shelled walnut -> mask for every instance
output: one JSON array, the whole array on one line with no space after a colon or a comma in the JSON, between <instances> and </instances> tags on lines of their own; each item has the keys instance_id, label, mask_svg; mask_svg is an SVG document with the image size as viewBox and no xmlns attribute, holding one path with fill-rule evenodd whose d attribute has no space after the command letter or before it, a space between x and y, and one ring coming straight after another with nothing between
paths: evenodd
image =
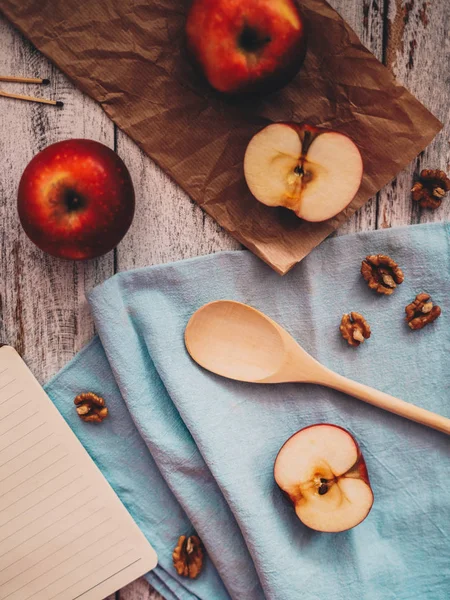
<instances>
[{"instance_id":1,"label":"shelled walnut","mask_svg":"<svg viewBox=\"0 0 450 600\"><path fill-rule=\"evenodd\" d=\"M450 192L450 180L444 171L426 169L421 171L419 180L414 184L411 190L413 200L419 202L421 208L426 208L437 209L441 204L444 197L449 190Z\"/></svg>"},{"instance_id":2,"label":"shelled walnut","mask_svg":"<svg viewBox=\"0 0 450 600\"><path fill-rule=\"evenodd\" d=\"M353 311L350 314L344 314L341 320L340 329L342 336L351 346L356 347L358 346L371 336L370 326L362 315Z\"/></svg>"},{"instance_id":3,"label":"shelled walnut","mask_svg":"<svg viewBox=\"0 0 450 600\"><path fill-rule=\"evenodd\" d=\"M173 560L173 564L178 574L178 575L195 579L200 573L203 567L203 550L201 541L198 536L193 535L188 537L182 534L179 539L172 556Z\"/></svg>"},{"instance_id":4,"label":"shelled walnut","mask_svg":"<svg viewBox=\"0 0 450 600\"><path fill-rule=\"evenodd\" d=\"M81 393L76 396L73 403L76 405L76 410L79 416L83 421L99 423L103 421L108 415L108 410L103 398L91 392Z\"/></svg>"},{"instance_id":5,"label":"shelled walnut","mask_svg":"<svg viewBox=\"0 0 450 600\"><path fill-rule=\"evenodd\" d=\"M361 269L361 273L363 277L368 284L370 288L382 294L388 295L392 294L395 288L404 281L404 274L397 264L393 259L386 255L378 254L380 255L369 255L362 262Z\"/></svg>"},{"instance_id":6,"label":"shelled walnut","mask_svg":"<svg viewBox=\"0 0 450 600\"><path fill-rule=\"evenodd\" d=\"M413 330L421 329L438 318L441 313L441 308L433 303L429 294L423 292L423 293L417 295L414 301L405 307L406 317L406 321L408 322L408 326Z\"/></svg>"}]
</instances>

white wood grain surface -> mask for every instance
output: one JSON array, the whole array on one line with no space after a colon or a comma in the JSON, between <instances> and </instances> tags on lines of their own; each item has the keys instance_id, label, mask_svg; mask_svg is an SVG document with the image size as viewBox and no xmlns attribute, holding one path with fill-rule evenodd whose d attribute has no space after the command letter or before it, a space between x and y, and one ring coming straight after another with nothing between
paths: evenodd
<instances>
[{"instance_id":1,"label":"white wood grain surface","mask_svg":"<svg viewBox=\"0 0 450 600\"><path fill-rule=\"evenodd\" d=\"M42 383L64 365L93 335L93 326L85 300L85 292L117 271L205 254L225 249L235 249L240 246L208 217L126 136L115 128L96 104L80 92L6 22L0 18L0 74L50 77L52 86L43 88L8 83L10 91L47 95L64 101L66 107L62 110L0 98L0 340L16 346ZM21 229L16 212L16 192L21 173L34 155L50 143L73 137L84 137L98 140L116 150L128 166L135 185L137 201L136 217L128 235L115 251L100 259L79 264L59 261L43 254L32 245ZM409 191L415 174L423 167L450 169L450 3L446 0L415 1L397 0L329 0L353 27L367 47L393 70L398 79L412 91L445 125L444 130L416 160L357 213L338 231L338 235L355 231L450 219L450 199L435 212L423 211L412 205ZM142 578L107 600L156 600L161 597Z\"/></svg>"}]
</instances>

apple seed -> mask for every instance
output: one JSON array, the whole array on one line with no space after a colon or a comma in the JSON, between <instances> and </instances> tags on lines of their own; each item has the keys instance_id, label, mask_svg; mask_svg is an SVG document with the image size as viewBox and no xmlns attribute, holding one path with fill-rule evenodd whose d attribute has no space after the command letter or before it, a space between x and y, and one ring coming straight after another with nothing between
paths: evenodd
<instances>
[{"instance_id":1,"label":"apple seed","mask_svg":"<svg viewBox=\"0 0 450 600\"><path fill-rule=\"evenodd\" d=\"M323 478L320 479L321 484L318 489L318 494L321 495L322 495L326 494L329 488L328 487L328 480Z\"/></svg>"}]
</instances>

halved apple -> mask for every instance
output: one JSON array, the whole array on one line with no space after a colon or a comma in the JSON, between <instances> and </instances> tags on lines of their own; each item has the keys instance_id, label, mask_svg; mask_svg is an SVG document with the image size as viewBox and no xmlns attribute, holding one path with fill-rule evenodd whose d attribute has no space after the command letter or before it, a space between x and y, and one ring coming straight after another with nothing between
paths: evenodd
<instances>
[{"instance_id":1,"label":"halved apple","mask_svg":"<svg viewBox=\"0 0 450 600\"><path fill-rule=\"evenodd\" d=\"M283 445L275 461L274 476L277 484L293 503L298 517L303 523L312 529L324 532L340 532L351 528L362 522L370 512L374 500L369 480L366 465L357 443L351 434L339 426L328 424L319 424L304 428L295 434Z\"/></svg>"},{"instance_id":2,"label":"halved apple","mask_svg":"<svg viewBox=\"0 0 450 600\"><path fill-rule=\"evenodd\" d=\"M257 200L269 206L283 206L292 210L302 219L315 222L326 220L341 212L352 200L359 189L363 173L363 162L358 148L349 137L341 133L304 124L300 125L292 123L276 123L266 127L254 136L248 145L244 160L244 172L248 187Z\"/></svg>"}]
</instances>

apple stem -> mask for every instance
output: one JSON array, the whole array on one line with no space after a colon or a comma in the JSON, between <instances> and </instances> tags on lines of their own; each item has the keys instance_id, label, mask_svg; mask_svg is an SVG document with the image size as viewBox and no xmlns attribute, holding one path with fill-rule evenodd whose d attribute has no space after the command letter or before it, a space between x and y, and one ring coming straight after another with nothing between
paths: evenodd
<instances>
[{"instance_id":1,"label":"apple stem","mask_svg":"<svg viewBox=\"0 0 450 600\"><path fill-rule=\"evenodd\" d=\"M298 176L302 176L304 175L304 171L302 166L298 165L294 168L294 174L295 172Z\"/></svg>"},{"instance_id":2,"label":"apple stem","mask_svg":"<svg viewBox=\"0 0 450 600\"><path fill-rule=\"evenodd\" d=\"M310 146L314 140L317 136L318 135L313 135L310 131L306 131L305 130L304 135L302 142L302 154L303 158L305 158L309 149Z\"/></svg>"},{"instance_id":3,"label":"apple stem","mask_svg":"<svg viewBox=\"0 0 450 600\"><path fill-rule=\"evenodd\" d=\"M69 212L74 212L80 210L83 206L83 200L76 192L72 190L67 190L65 197L65 201L67 208Z\"/></svg>"},{"instance_id":4,"label":"apple stem","mask_svg":"<svg viewBox=\"0 0 450 600\"><path fill-rule=\"evenodd\" d=\"M262 49L262 47L271 41L270 35L263 37L257 30L245 23L243 28L239 36L238 41L238 45L246 52L253 53L257 52Z\"/></svg>"}]
</instances>

